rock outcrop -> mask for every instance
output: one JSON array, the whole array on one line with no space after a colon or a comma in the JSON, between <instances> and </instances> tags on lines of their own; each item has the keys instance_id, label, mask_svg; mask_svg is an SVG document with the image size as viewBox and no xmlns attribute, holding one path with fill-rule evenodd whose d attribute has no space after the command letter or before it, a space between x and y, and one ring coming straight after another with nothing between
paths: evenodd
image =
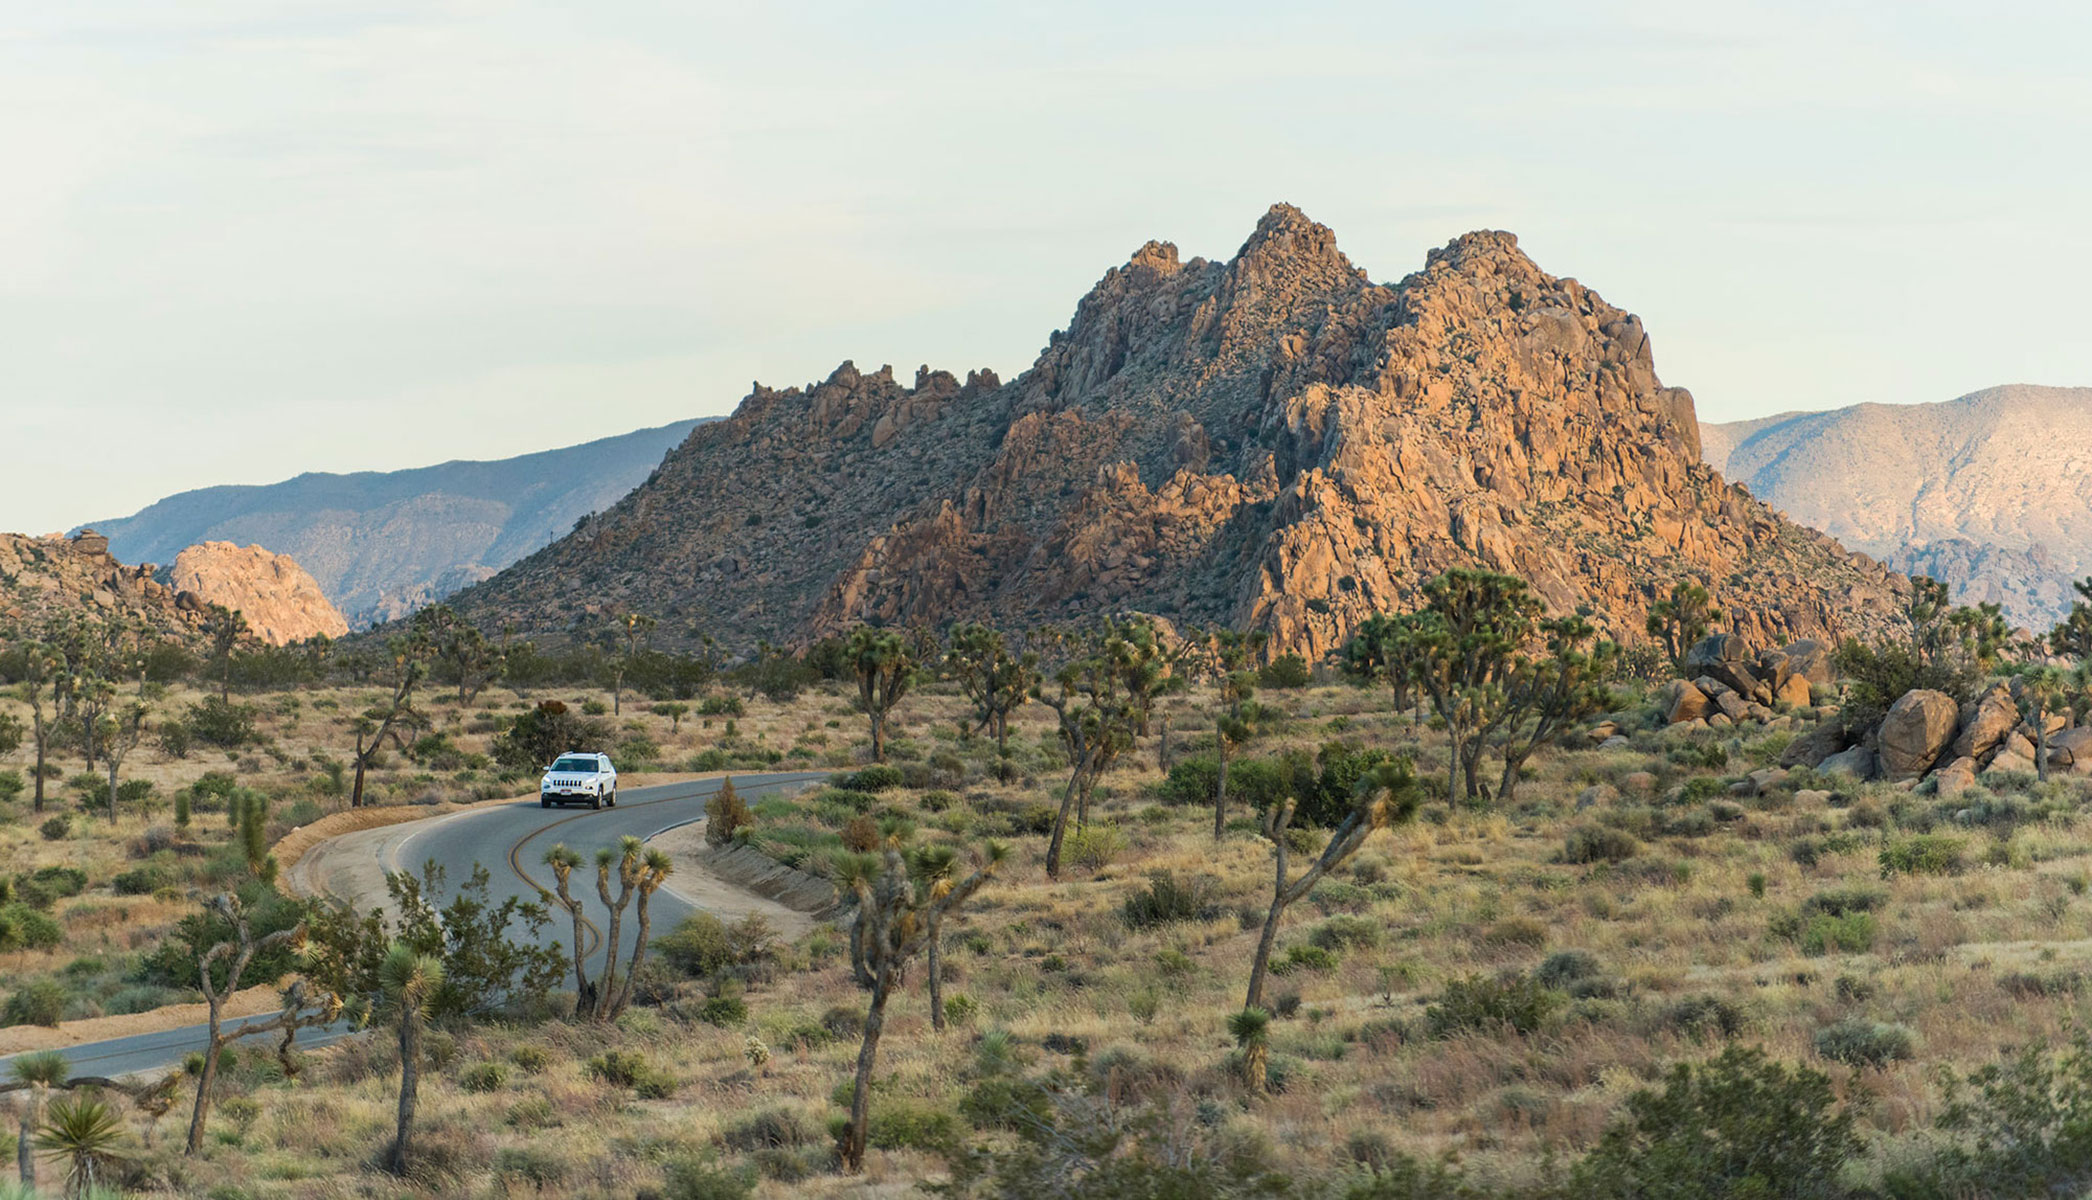
<instances>
[{"instance_id":1,"label":"rock outcrop","mask_svg":"<svg viewBox=\"0 0 2092 1200\"><path fill-rule=\"evenodd\" d=\"M187 641L199 632L204 606L199 599L156 581L152 564L126 565L110 554L106 537L86 529L70 537L0 534L0 630L17 624L31 626L72 612L99 620L119 620L134 623L164 637Z\"/></svg>"},{"instance_id":2,"label":"rock outcrop","mask_svg":"<svg viewBox=\"0 0 2092 1200\"><path fill-rule=\"evenodd\" d=\"M977 618L1015 626L1137 608L1183 625L1224 624L1268 633L1270 653L1329 654L1368 614L1413 608L1423 583L1451 566L1477 564L1522 575L1555 612L1587 607L1611 637L1641 641L1648 606L1681 579L1704 583L1747 639L1767 645L1885 628L1907 581L1758 502L1704 464L1690 393L1661 383L1643 323L1578 282L1542 272L1505 232L1457 237L1400 284L1379 284L1344 258L1330 230L1283 204L1270 210L1231 261L1182 260L1173 245L1150 242L1099 282L1029 370L1014 380L918 369L911 384L846 363L821 383L779 391L758 385L729 420L696 430L647 483L561 540L455 599L473 617L540 636L577 635L624 608L657 614L663 642L802 643L865 622L899 625Z\"/></svg>"},{"instance_id":3,"label":"rock outcrop","mask_svg":"<svg viewBox=\"0 0 2092 1200\"><path fill-rule=\"evenodd\" d=\"M178 554L170 570L170 580L179 591L193 594L207 605L217 605L242 613L253 635L272 645L285 645L319 636L338 638L349 632L348 623L327 599L312 576L287 555L274 554L257 545L242 547L215 540L188 547Z\"/></svg>"}]
</instances>

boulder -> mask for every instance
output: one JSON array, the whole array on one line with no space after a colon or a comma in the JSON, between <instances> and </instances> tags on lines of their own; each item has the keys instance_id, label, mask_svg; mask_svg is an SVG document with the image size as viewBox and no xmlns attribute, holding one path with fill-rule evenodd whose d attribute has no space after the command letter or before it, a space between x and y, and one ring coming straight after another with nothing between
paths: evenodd
<instances>
[{"instance_id":1,"label":"boulder","mask_svg":"<svg viewBox=\"0 0 2092 1200\"><path fill-rule=\"evenodd\" d=\"M2031 755L2031 746L2028 753L2023 754L2008 743L2007 748L2001 749L1988 765L1987 771L2032 774L2036 773L2036 765Z\"/></svg>"},{"instance_id":2,"label":"boulder","mask_svg":"<svg viewBox=\"0 0 2092 1200\"><path fill-rule=\"evenodd\" d=\"M1805 806L1816 806L1827 805L1834 794L1830 790L1816 789L1802 789L1795 792L1795 798L1798 803Z\"/></svg>"},{"instance_id":3,"label":"boulder","mask_svg":"<svg viewBox=\"0 0 2092 1200\"><path fill-rule=\"evenodd\" d=\"M1794 708L1808 708L1812 701L1812 684L1806 677L1798 673L1790 673L1775 692L1775 702Z\"/></svg>"},{"instance_id":4,"label":"boulder","mask_svg":"<svg viewBox=\"0 0 2092 1200\"><path fill-rule=\"evenodd\" d=\"M1926 774L1954 739L1959 719L1959 708L1946 693L1925 689L1914 689L1897 700L1883 720L1878 734L1880 766L1885 777L1892 781L1918 778Z\"/></svg>"},{"instance_id":5,"label":"boulder","mask_svg":"<svg viewBox=\"0 0 2092 1200\"><path fill-rule=\"evenodd\" d=\"M1605 784L1596 784L1582 790L1578 795L1576 806L1579 810L1586 809L1599 804L1609 804L1618 799L1617 789Z\"/></svg>"},{"instance_id":6,"label":"boulder","mask_svg":"<svg viewBox=\"0 0 2092 1200\"><path fill-rule=\"evenodd\" d=\"M1775 692L1793 675L1791 661L1783 650L1767 649L1759 652L1755 661L1753 672L1758 679L1772 687Z\"/></svg>"},{"instance_id":7,"label":"boulder","mask_svg":"<svg viewBox=\"0 0 2092 1200\"><path fill-rule=\"evenodd\" d=\"M1753 702L1746 706L1745 717L1752 721L1763 724L1772 720L1775 714L1772 709L1761 703Z\"/></svg>"},{"instance_id":8,"label":"boulder","mask_svg":"<svg viewBox=\"0 0 2092 1200\"><path fill-rule=\"evenodd\" d=\"M1587 738L1594 743L1603 743L1619 734L1619 727L1613 721L1603 721L1592 727L1587 733Z\"/></svg>"},{"instance_id":9,"label":"boulder","mask_svg":"<svg viewBox=\"0 0 2092 1200\"><path fill-rule=\"evenodd\" d=\"M1874 777L1875 765L1875 754L1864 747L1854 747L1825 758L1816 765L1816 773L1828 777L1843 776L1859 781L1865 781Z\"/></svg>"},{"instance_id":10,"label":"boulder","mask_svg":"<svg viewBox=\"0 0 2092 1200\"><path fill-rule=\"evenodd\" d=\"M1716 707L1733 722L1741 722L1749 717L1750 703L1737 693L1730 690L1714 698Z\"/></svg>"},{"instance_id":11,"label":"boulder","mask_svg":"<svg viewBox=\"0 0 2092 1200\"><path fill-rule=\"evenodd\" d=\"M1789 774L1786 770L1778 768L1767 768L1751 772L1746 777L1752 786L1753 794L1761 795L1785 781Z\"/></svg>"},{"instance_id":12,"label":"boulder","mask_svg":"<svg viewBox=\"0 0 2092 1200\"><path fill-rule=\"evenodd\" d=\"M1781 650L1787 658L1789 671L1813 684L1829 684L1832 680L1832 669L1830 649L1816 639L1801 639L1789 644Z\"/></svg>"},{"instance_id":13,"label":"boulder","mask_svg":"<svg viewBox=\"0 0 2092 1200\"><path fill-rule=\"evenodd\" d=\"M1976 764L1973 758L1963 756L1955 758L1937 770L1933 776L1936 794L1941 797L1952 797L1960 794L1976 784Z\"/></svg>"},{"instance_id":14,"label":"boulder","mask_svg":"<svg viewBox=\"0 0 2092 1200\"><path fill-rule=\"evenodd\" d=\"M1711 728L1731 728L1736 723L1724 713L1718 711L1709 714L1705 720L1705 725Z\"/></svg>"},{"instance_id":15,"label":"boulder","mask_svg":"<svg viewBox=\"0 0 2092 1200\"><path fill-rule=\"evenodd\" d=\"M1745 639L1734 633L1712 634L1687 651L1683 665L1686 676L1709 676L1748 697L1756 694L1763 684L1752 669L1753 654Z\"/></svg>"},{"instance_id":16,"label":"boulder","mask_svg":"<svg viewBox=\"0 0 2092 1200\"><path fill-rule=\"evenodd\" d=\"M1597 749L1604 751L1618 750L1631 748L1632 744L1630 740L1623 735L1616 734L1598 745Z\"/></svg>"},{"instance_id":17,"label":"boulder","mask_svg":"<svg viewBox=\"0 0 2092 1200\"><path fill-rule=\"evenodd\" d=\"M2092 775L2092 727L2079 727L2060 731L2052 735L2049 740L2050 766L2067 768L2075 775Z\"/></svg>"},{"instance_id":18,"label":"boulder","mask_svg":"<svg viewBox=\"0 0 2092 1200\"><path fill-rule=\"evenodd\" d=\"M2019 721L2018 709L2005 684L1994 685L1962 707L1960 715L1960 728L1952 748L1955 756L1981 759L1995 750Z\"/></svg>"},{"instance_id":19,"label":"boulder","mask_svg":"<svg viewBox=\"0 0 2092 1200\"><path fill-rule=\"evenodd\" d=\"M1820 720L1810 732L1791 741L1781 756L1779 765L1786 767L1803 766L1816 767L1825 759L1844 748L1845 742L1840 728L1835 720Z\"/></svg>"},{"instance_id":20,"label":"boulder","mask_svg":"<svg viewBox=\"0 0 2092 1200\"><path fill-rule=\"evenodd\" d=\"M1692 683L1678 680L1675 698L1667 714L1667 723L1678 724L1704 717L1708 711L1711 703L1706 693Z\"/></svg>"},{"instance_id":21,"label":"boulder","mask_svg":"<svg viewBox=\"0 0 2092 1200\"><path fill-rule=\"evenodd\" d=\"M2000 756L2009 756L2023 760L2030 765L2034 762L2037 751L2034 742L2022 731L2016 730L2008 734L1999 752Z\"/></svg>"}]
</instances>

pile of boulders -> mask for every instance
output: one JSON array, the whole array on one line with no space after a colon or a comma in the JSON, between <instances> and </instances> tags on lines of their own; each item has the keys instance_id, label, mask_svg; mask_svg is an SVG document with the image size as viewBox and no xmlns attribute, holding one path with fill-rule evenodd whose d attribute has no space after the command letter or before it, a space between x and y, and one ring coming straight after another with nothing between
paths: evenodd
<instances>
[{"instance_id":1,"label":"pile of boulders","mask_svg":"<svg viewBox=\"0 0 2092 1200\"><path fill-rule=\"evenodd\" d=\"M1964 705L1940 691L1917 689L1902 695L1873 728L1853 732L1837 721L1822 721L1813 732L1791 744L1781 760L1785 766L1806 765L1825 776L1844 775L1857 780L1880 780L1911 787L1929 778L1940 795L1955 795L1974 784L1979 774L1988 771L2036 773L2040 733L2023 716L2018 694L2019 680L1995 682ZM2048 766L2051 772L2092 777L2092 727L2071 727L2068 713L2053 713L2046 718Z\"/></svg>"},{"instance_id":2,"label":"pile of boulders","mask_svg":"<svg viewBox=\"0 0 2092 1200\"><path fill-rule=\"evenodd\" d=\"M1774 706L1800 710L1812 705L1812 686L1831 682L1830 651L1816 640L1804 639L1782 648L1753 651L1743 637L1732 633L1711 635L1693 646L1684 657L1682 678L1672 681L1657 697L1670 725L1723 728L1748 723L1771 725L1783 719Z\"/></svg>"}]
</instances>

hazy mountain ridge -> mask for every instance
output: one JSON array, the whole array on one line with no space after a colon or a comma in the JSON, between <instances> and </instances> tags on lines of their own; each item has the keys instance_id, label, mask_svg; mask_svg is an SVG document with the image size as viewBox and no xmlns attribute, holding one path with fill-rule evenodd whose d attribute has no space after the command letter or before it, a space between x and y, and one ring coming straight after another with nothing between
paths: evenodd
<instances>
[{"instance_id":1,"label":"hazy mountain ridge","mask_svg":"<svg viewBox=\"0 0 2092 1200\"><path fill-rule=\"evenodd\" d=\"M308 473L271 485L230 485L193 490L165 498L128 517L89 523L109 538L112 552L124 561L166 564L190 546L213 540L256 545L297 560L352 625L363 626L397 616L483 578L572 529L579 518L608 507L646 478L667 452L707 419L695 419L502 460L460 461L390 472Z\"/></svg>"},{"instance_id":2,"label":"hazy mountain ridge","mask_svg":"<svg viewBox=\"0 0 2092 1200\"><path fill-rule=\"evenodd\" d=\"M2071 579L2092 573L2092 389L2011 385L1982 390L1941 404L1872 405L1702 426L1707 462L1791 516L1903 570L1932 574L1952 584L1963 601L1996 601L2015 622L2043 630L2068 608Z\"/></svg>"},{"instance_id":3,"label":"hazy mountain ridge","mask_svg":"<svg viewBox=\"0 0 2092 1200\"><path fill-rule=\"evenodd\" d=\"M1230 261L1179 260L1175 246L1152 241L1098 282L1030 370L1011 382L920 368L911 387L848 363L807 388L756 388L728 420L695 432L642 487L568 535L455 599L484 622L559 637L633 608L661 616L663 641L800 642L862 622L935 624L966 616L1022 625L1137 607L1186 623L1220 622L1270 633L1274 647L1318 655L1333 649L1366 614L1411 608L1422 583L1451 565L1478 563L1523 574L1557 611L1588 605L1615 635L1638 639L1648 604L1679 578L1704 581L1761 641L1862 631L1887 621L1904 581L1815 532L1787 522L1704 465L1690 393L1661 385L1642 323L1573 280L1545 275L1500 231L1458 237L1397 285L1377 284L1340 254L1331 231L1284 204L1273 208Z\"/></svg>"}]
</instances>

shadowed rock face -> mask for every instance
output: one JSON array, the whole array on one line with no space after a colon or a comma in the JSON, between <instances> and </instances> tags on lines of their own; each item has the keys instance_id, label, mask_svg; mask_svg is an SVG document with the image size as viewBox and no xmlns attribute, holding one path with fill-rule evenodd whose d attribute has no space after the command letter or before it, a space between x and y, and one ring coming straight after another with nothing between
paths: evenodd
<instances>
[{"instance_id":1,"label":"shadowed rock face","mask_svg":"<svg viewBox=\"0 0 2092 1200\"><path fill-rule=\"evenodd\" d=\"M1786 520L1705 466L1690 394L1661 384L1642 322L1575 282L1544 274L1505 232L1477 232L1454 240L1398 285L1377 284L1339 253L1333 232L1283 204L1270 210L1231 261L1180 260L1174 245L1150 242L1096 285L1028 372L1011 381L919 369L911 385L846 363L821 383L779 391L758 385L729 420L697 430L644 486L564 538L456 599L472 615L542 635L575 634L627 607L660 615L663 641L800 642L862 622L936 624L963 617L1020 625L1136 608L1184 624L1222 623L1269 632L1272 652L1328 653L1369 613L1412 608L1423 583L1452 565L1477 564L1523 574L1557 612L1587 606L1611 634L1639 640L1648 605L1680 578L1700 581L1758 645L1861 631L1886 623L1905 580Z\"/></svg>"},{"instance_id":2,"label":"shadowed rock face","mask_svg":"<svg viewBox=\"0 0 2092 1200\"><path fill-rule=\"evenodd\" d=\"M258 545L239 547L227 542L206 542L183 550L172 565L170 579L176 590L193 593L206 604L215 604L241 613L257 638L274 645L285 645L318 636L338 639L350 630L347 622L322 593L314 579L289 556L273 554Z\"/></svg>"},{"instance_id":3,"label":"shadowed rock face","mask_svg":"<svg viewBox=\"0 0 2092 1200\"><path fill-rule=\"evenodd\" d=\"M1708 462L1796 520L1815 526L1903 571L1927 574L1951 585L1958 603L1997 602L2014 623L2044 631L2066 612L2074 596L2069 581L2092 573L2092 389L2014 385L1980 391L1943 404L1868 405L1703 427Z\"/></svg>"}]
</instances>

